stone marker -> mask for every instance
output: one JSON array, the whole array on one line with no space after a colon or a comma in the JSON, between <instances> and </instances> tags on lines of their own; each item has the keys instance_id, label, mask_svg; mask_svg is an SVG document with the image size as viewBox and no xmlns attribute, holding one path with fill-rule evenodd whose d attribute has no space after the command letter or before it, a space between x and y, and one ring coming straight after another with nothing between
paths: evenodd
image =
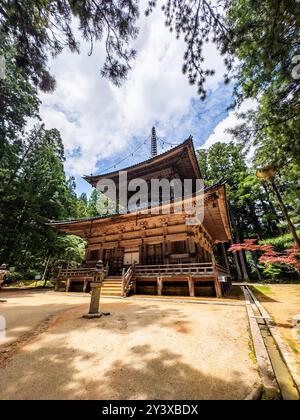
<instances>
[{"instance_id":1,"label":"stone marker","mask_svg":"<svg viewBox=\"0 0 300 420\"><path fill-rule=\"evenodd\" d=\"M91 298L89 310L88 314L86 314L82 317L88 319L99 318L103 315L110 315L110 313L108 312L102 312L99 310L100 298L101 288L105 275L105 271L103 268L103 263L100 259L96 264L95 268L96 268L94 277L94 281L91 284Z\"/></svg>"}]
</instances>

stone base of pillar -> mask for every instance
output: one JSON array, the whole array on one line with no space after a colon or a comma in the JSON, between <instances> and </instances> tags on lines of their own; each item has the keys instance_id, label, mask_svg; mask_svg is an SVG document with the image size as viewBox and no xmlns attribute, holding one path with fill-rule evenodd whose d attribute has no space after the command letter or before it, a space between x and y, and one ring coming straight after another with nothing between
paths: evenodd
<instances>
[{"instance_id":1,"label":"stone base of pillar","mask_svg":"<svg viewBox=\"0 0 300 420\"><path fill-rule=\"evenodd\" d=\"M110 314L110 312L99 312L95 313L90 313L83 315L83 318L88 319L100 318L102 316L109 316Z\"/></svg>"},{"instance_id":2,"label":"stone base of pillar","mask_svg":"<svg viewBox=\"0 0 300 420\"><path fill-rule=\"evenodd\" d=\"M103 314L104 313L99 312L97 313L90 313L83 315L83 318L88 319L100 318Z\"/></svg>"}]
</instances>

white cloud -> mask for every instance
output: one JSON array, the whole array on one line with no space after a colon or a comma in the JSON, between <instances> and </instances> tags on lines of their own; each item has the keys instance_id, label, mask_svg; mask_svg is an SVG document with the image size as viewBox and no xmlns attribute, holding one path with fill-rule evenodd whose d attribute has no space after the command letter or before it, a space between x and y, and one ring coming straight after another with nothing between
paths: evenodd
<instances>
[{"instance_id":1,"label":"white cloud","mask_svg":"<svg viewBox=\"0 0 300 420\"><path fill-rule=\"evenodd\" d=\"M227 130L235 127L241 123L241 121L238 117L237 113L245 113L250 110L256 107L256 102L252 100L246 100L241 106L238 111L239 112L233 111L229 112L229 115L220 122L215 128L212 134L208 138L205 143L200 148L207 149L217 142L222 142L229 143L230 141L234 141L234 137Z\"/></svg>"},{"instance_id":2,"label":"white cloud","mask_svg":"<svg viewBox=\"0 0 300 420\"><path fill-rule=\"evenodd\" d=\"M190 86L181 71L183 54L185 47L183 41L176 41L174 35L170 33L164 25L164 17L159 8L149 18L141 17L140 22L141 31L137 42L138 56L128 79L119 89L100 76L100 69L104 59L104 48L102 44L95 45L93 55L88 57L89 46L82 41L81 54L79 55L65 51L56 59L51 62L51 69L57 80L57 88L53 94L41 95L42 102L41 115L48 128L56 127L61 131L67 155L66 168L69 174L76 175L88 174L95 171L98 161L125 153L135 137L144 140L149 134L154 121L158 121L165 133L172 135L171 123L180 119L189 112L192 97L197 98L195 86ZM212 90L217 88L224 72L222 61L213 45L209 45L206 49L207 67L216 68L216 75L208 79L206 87ZM185 126L187 137L189 134L189 118Z\"/></svg>"}]
</instances>

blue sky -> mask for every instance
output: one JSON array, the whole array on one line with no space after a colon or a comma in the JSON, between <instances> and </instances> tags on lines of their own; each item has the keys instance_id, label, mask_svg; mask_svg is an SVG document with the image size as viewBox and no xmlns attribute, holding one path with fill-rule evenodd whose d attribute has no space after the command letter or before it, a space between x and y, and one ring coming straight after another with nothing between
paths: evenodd
<instances>
[{"instance_id":1,"label":"blue sky","mask_svg":"<svg viewBox=\"0 0 300 420\"><path fill-rule=\"evenodd\" d=\"M88 56L89 46L82 41L80 55L65 51L50 62L50 67L57 80L57 88L53 94L41 94L41 114L47 128L57 127L61 132L67 157L65 167L67 174L76 177L77 193L85 192L90 194L91 188L81 177L86 174L102 173L115 165L117 169L131 165L150 157L150 141L135 153L136 147L150 137L152 125L156 126L158 137L170 143L180 143L190 135L194 138L195 147L207 147L217 141L229 141L230 137L225 130L236 123L236 118L233 112L228 113L227 109L231 102L232 86L223 84L224 64L213 44L209 44L204 51L206 68L215 69L215 75L209 78L206 83L208 94L206 100L202 101L198 98L195 86L190 86L186 77L181 73L183 55L185 46L182 40L177 41L165 27L162 13L159 9L149 18L145 18L141 13L139 38L134 42L138 55L127 80L118 88L100 76L100 71L105 55L104 45L99 43L94 46L93 56ZM130 153L134 154L121 164L116 166L119 161Z\"/></svg>"}]
</instances>

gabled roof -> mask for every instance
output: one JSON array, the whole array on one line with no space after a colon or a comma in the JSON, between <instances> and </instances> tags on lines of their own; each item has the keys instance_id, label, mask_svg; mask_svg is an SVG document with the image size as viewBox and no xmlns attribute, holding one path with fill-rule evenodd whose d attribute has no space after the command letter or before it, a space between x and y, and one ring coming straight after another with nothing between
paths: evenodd
<instances>
[{"instance_id":1,"label":"gabled roof","mask_svg":"<svg viewBox=\"0 0 300 420\"><path fill-rule=\"evenodd\" d=\"M161 171L165 168L175 164L177 170L183 174L184 178L197 179L201 179L202 177L198 163L193 143L192 137L189 137L187 140L175 147L161 154L139 163L129 167L122 169L122 171L126 171L128 179L148 177L155 172ZM117 184L120 170L119 170L108 173L91 176L84 176L83 178L93 186L96 186L97 182L103 179L113 179Z\"/></svg>"}]
</instances>

